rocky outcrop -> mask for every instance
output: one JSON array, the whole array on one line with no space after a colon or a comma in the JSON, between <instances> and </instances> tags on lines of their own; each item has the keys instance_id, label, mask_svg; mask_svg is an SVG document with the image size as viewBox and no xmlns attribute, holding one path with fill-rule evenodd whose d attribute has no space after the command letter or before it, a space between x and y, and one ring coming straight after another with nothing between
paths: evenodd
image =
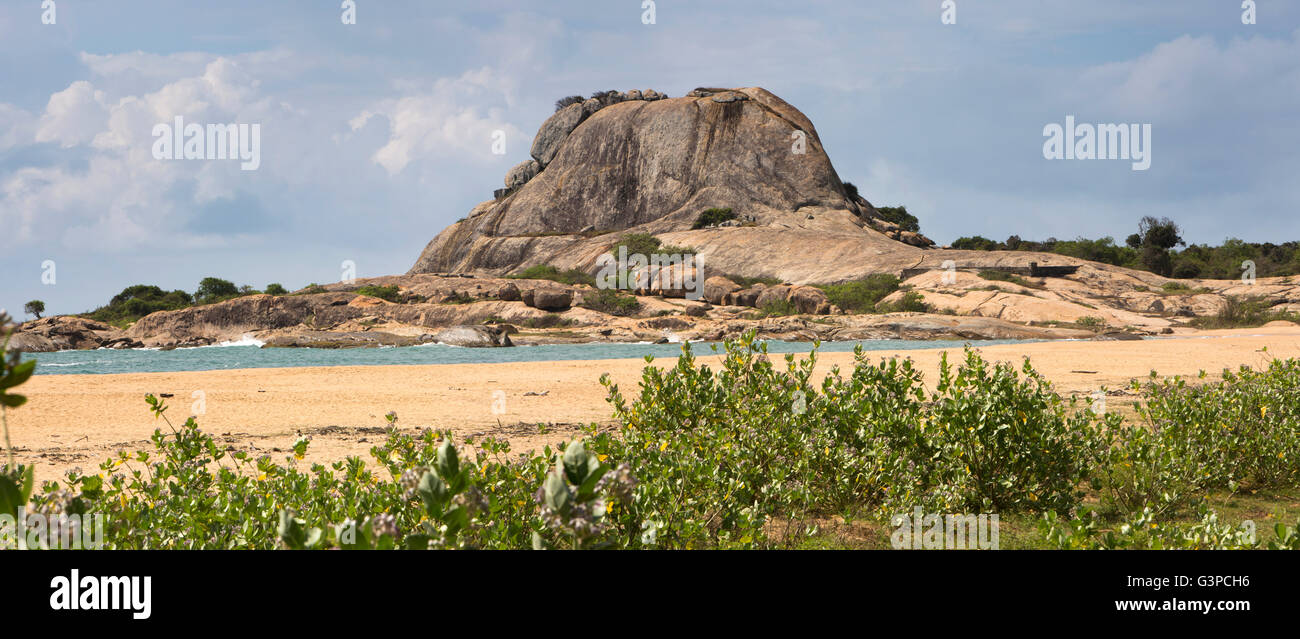
<instances>
[{"instance_id":1,"label":"rocky outcrop","mask_svg":"<svg viewBox=\"0 0 1300 639\"><path fill-rule=\"evenodd\" d=\"M446 328L431 335L421 336L421 341L430 341L447 345L466 347L508 347L513 345L508 334L500 327L496 326L470 325L463 325Z\"/></svg>"},{"instance_id":2,"label":"rocky outcrop","mask_svg":"<svg viewBox=\"0 0 1300 639\"><path fill-rule=\"evenodd\" d=\"M568 136L584 118L584 105L575 103L559 110L542 125L535 137L529 154L538 164L540 168L545 168L553 159L562 144Z\"/></svg>"},{"instance_id":3,"label":"rocky outcrop","mask_svg":"<svg viewBox=\"0 0 1300 639\"><path fill-rule=\"evenodd\" d=\"M105 323L74 316L52 316L22 323L11 338L10 347L25 352L52 352L64 350L82 350L102 348L136 348L143 345L139 342L126 335L121 331Z\"/></svg>"},{"instance_id":4,"label":"rocky outcrop","mask_svg":"<svg viewBox=\"0 0 1300 639\"><path fill-rule=\"evenodd\" d=\"M498 200L477 205L468 218L443 231L425 249L410 273L451 272L507 273L543 263L595 272L595 259L618 241L618 234L582 233L590 229L684 235L681 245L689 247L743 276L756 270L755 250L787 256L796 266L779 276L803 284L827 265L821 255L825 246L868 269L881 266L864 261L877 245L917 250L871 229L864 218L870 211L848 196L823 149L813 124L798 110L762 88L701 89L684 98L647 100L659 92L608 94L562 108L541 126L530 152L542 170ZM691 230L703 209L730 208L749 222L744 225ZM529 170L516 166L506 184L516 185Z\"/></svg>"},{"instance_id":5,"label":"rocky outcrop","mask_svg":"<svg viewBox=\"0 0 1300 639\"><path fill-rule=\"evenodd\" d=\"M719 276L714 276L708 278L704 283L703 292L703 296L710 304L721 305L730 303L730 297L732 293L741 289L739 285L729 279Z\"/></svg>"},{"instance_id":6,"label":"rocky outcrop","mask_svg":"<svg viewBox=\"0 0 1300 639\"><path fill-rule=\"evenodd\" d=\"M547 287L534 289L528 297L527 305L543 310L553 312L564 311L572 306L573 296L571 292L567 290Z\"/></svg>"},{"instance_id":7,"label":"rocky outcrop","mask_svg":"<svg viewBox=\"0 0 1300 639\"><path fill-rule=\"evenodd\" d=\"M528 160L512 168L505 176L505 185L507 189L515 189L522 186L534 177L539 172L541 167L537 160Z\"/></svg>"}]
</instances>

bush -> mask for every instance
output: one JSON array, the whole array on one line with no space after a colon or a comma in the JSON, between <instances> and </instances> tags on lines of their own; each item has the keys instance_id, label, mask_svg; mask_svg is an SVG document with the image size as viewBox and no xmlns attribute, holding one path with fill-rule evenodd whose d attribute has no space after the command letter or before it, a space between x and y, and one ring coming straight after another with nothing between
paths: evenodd
<instances>
[{"instance_id":1,"label":"bush","mask_svg":"<svg viewBox=\"0 0 1300 639\"><path fill-rule=\"evenodd\" d=\"M164 291L159 287L151 285L134 285L126 288L112 298L108 304L84 315L90 319L120 326L133 322L142 317L157 311L182 309L193 305L194 299L190 294L182 290Z\"/></svg>"},{"instance_id":2,"label":"bush","mask_svg":"<svg viewBox=\"0 0 1300 639\"><path fill-rule=\"evenodd\" d=\"M290 293L280 283L272 283L267 285L265 292L266 294L274 296L281 296Z\"/></svg>"},{"instance_id":3,"label":"bush","mask_svg":"<svg viewBox=\"0 0 1300 639\"><path fill-rule=\"evenodd\" d=\"M848 312L868 313L875 312L877 303L882 299L898 289L900 282L898 278L889 274L874 274L864 279L838 284L819 286L826 294L831 304L835 305Z\"/></svg>"},{"instance_id":4,"label":"bush","mask_svg":"<svg viewBox=\"0 0 1300 639\"><path fill-rule=\"evenodd\" d=\"M716 225L722 222L736 219L736 215L731 208L711 208L705 210L700 214L692 225L692 229L700 229Z\"/></svg>"},{"instance_id":5,"label":"bush","mask_svg":"<svg viewBox=\"0 0 1300 639\"><path fill-rule=\"evenodd\" d=\"M557 100L555 104L555 111L557 112L571 105L584 102L586 100L580 95L571 95Z\"/></svg>"},{"instance_id":6,"label":"bush","mask_svg":"<svg viewBox=\"0 0 1300 639\"><path fill-rule=\"evenodd\" d=\"M580 285L596 286L595 276L576 269L561 271L550 264L532 266L516 274L508 275L508 279L537 279L554 281L570 285Z\"/></svg>"},{"instance_id":7,"label":"bush","mask_svg":"<svg viewBox=\"0 0 1300 639\"><path fill-rule=\"evenodd\" d=\"M1000 245L996 241L980 236L975 236L971 237L961 237L951 243L952 249L991 251L1000 249Z\"/></svg>"},{"instance_id":8,"label":"bush","mask_svg":"<svg viewBox=\"0 0 1300 639\"><path fill-rule=\"evenodd\" d=\"M613 288L604 288L597 291L594 295L590 294L585 294L582 306L589 309L616 316L632 316L640 309L641 305L634 296L624 294Z\"/></svg>"},{"instance_id":9,"label":"bush","mask_svg":"<svg viewBox=\"0 0 1300 639\"><path fill-rule=\"evenodd\" d=\"M876 309L880 313L903 312L916 312L927 313L932 311L933 307L924 301L924 296L917 292L913 291L907 291L901 299L894 302L882 302L877 304Z\"/></svg>"},{"instance_id":10,"label":"bush","mask_svg":"<svg viewBox=\"0 0 1300 639\"><path fill-rule=\"evenodd\" d=\"M796 315L799 311L795 304L791 301L787 299L778 299L776 300L769 300L758 309L758 315L761 317L772 317Z\"/></svg>"},{"instance_id":11,"label":"bush","mask_svg":"<svg viewBox=\"0 0 1300 639\"><path fill-rule=\"evenodd\" d=\"M1300 480L1300 360L1274 360L1264 372L1242 367L1237 371L1225 370L1222 381L1193 388L1180 378L1150 381L1143 390L1144 400L1137 413L1147 423L1122 429L1104 485L1115 508L1130 513L1147 507L1159 514L1174 512L1193 503L1199 494L1211 488L1235 491L1243 487L1254 489L1293 485Z\"/></svg>"},{"instance_id":12,"label":"bush","mask_svg":"<svg viewBox=\"0 0 1300 639\"><path fill-rule=\"evenodd\" d=\"M897 207L876 207L876 210L884 220L898 225L902 230L920 233L919 219L908 213L905 206L899 206Z\"/></svg>"},{"instance_id":13,"label":"bush","mask_svg":"<svg viewBox=\"0 0 1300 639\"><path fill-rule=\"evenodd\" d=\"M1214 316L1194 318L1190 323L1195 327L1205 329L1248 328L1261 326L1271 321L1282 320L1300 323L1300 315L1289 312L1271 310L1271 304L1265 299L1255 297L1244 298L1224 296L1224 305Z\"/></svg>"},{"instance_id":14,"label":"bush","mask_svg":"<svg viewBox=\"0 0 1300 639\"><path fill-rule=\"evenodd\" d=\"M194 295L195 304L211 304L241 296L240 290L236 285L229 281L213 277L205 277L200 283Z\"/></svg>"},{"instance_id":15,"label":"bush","mask_svg":"<svg viewBox=\"0 0 1300 639\"><path fill-rule=\"evenodd\" d=\"M354 292L359 295L374 297L391 302L398 302L400 299L400 289L397 285L381 286L369 285L358 288Z\"/></svg>"},{"instance_id":16,"label":"bush","mask_svg":"<svg viewBox=\"0 0 1300 639\"><path fill-rule=\"evenodd\" d=\"M1190 548L1257 547L1257 541L1217 519L1197 490L1294 486L1300 479L1300 360L1274 361L1266 371L1226 371L1222 381L1193 388L1179 379L1153 380L1142 389L1141 424L1127 427L1119 414L1102 416L1059 396L1031 366L988 362L970 348L956 367L943 358L932 390L909 359L889 358L873 364L859 346L851 373L814 377L817 356L772 358L752 331L723 345L717 371L698 363L688 344L671 369L647 365L631 403L607 375L600 379L620 428L613 432L587 428L583 440L513 456L508 444L488 437L457 448L448 432L397 428L397 415L389 413L387 438L371 450L371 463L355 457L330 464L306 464L311 436L300 436L279 460L231 448L200 429L195 418L173 427L163 402L150 394L145 401L167 428L154 431L151 451L119 452L87 475L76 471L32 494L32 471L9 466L0 478L0 499L35 511L104 514L104 546L119 549L347 548L352 549L519 548L749 548L797 546L833 513L883 518L918 507L931 513L1038 513L1045 542L1061 548ZM0 358L0 405L20 406L22 397L11 392L36 365L8 354ZM1300 548L1298 531L1279 524L1270 548ZM1169 521L1173 504L1200 504L1191 522ZM1102 508L1078 517L1089 488L1101 497Z\"/></svg>"}]
</instances>

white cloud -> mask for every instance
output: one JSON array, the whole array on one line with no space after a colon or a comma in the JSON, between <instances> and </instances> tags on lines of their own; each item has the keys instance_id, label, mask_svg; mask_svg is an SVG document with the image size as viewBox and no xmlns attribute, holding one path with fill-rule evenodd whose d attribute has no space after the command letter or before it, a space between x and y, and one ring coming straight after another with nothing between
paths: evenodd
<instances>
[{"instance_id":1,"label":"white cloud","mask_svg":"<svg viewBox=\"0 0 1300 639\"><path fill-rule=\"evenodd\" d=\"M34 141L34 134L36 123L36 119L34 115L27 111L8 103L0 103L0 151L4 151L10 148L27 145Z\"/></svg>"},{"instance_id":2,"label":"white cloud","mask_svg":"<svg viewBox=\"0 0 1300 639\"><path fill-rule=\"evenodd\" d=\"M441 159L470 158L481 161L496 161L492 151L493 133L498 130L506 133L507 147L530 144L532 140L516 127L506 122L502 107L490 107L484 110L466 104L479 104L493 100L504 102L513 83L488 68L468 72L455 79L439 79L426 93L379 101L363 111L349 122L353 131L359 130L375 117L385 118L389 124L390 136L388 142L374 153L371 160L393 175L400 173L412 162L425 158Z\"/></svg>"},{"instance_id":3,"label":"white cloud","mask_svg":"<svg viewBox=\"0 0 1300 639\"><path fill-rule=\"evenodd\" d=\"M51 95L46 108L40 119L35 138L37 142L56 142L66 149L91 141L96 134L103 130L107 115L104 92L96 90L88 81L75 81L66 89Z\"/></svg>"}]
</instances>

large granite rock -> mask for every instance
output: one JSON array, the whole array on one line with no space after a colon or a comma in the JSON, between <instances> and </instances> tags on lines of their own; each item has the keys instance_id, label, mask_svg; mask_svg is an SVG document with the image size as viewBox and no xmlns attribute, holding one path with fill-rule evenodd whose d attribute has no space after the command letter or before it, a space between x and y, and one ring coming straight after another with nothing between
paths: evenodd
<instances>
[{"instance_id":1,"label":"large granite rock","mask_svg":"<svg viewBox=\"0 0 1300 639\"><path fill-rule=\"evenodd\" d=\"M721 305L730 304L730 295L741 288L739 285L729 279L719 276L714 276L708 278L704 283L703 292L703 296L710 304Z\"/></svg>"},{"instance_id":2,"label":"large granite rock","mask_svg":"<svg viewBox=\"0 0 1300 639\"><path fill-rule=\"evenodd\" d=\"M849 200L811 122L795 108L760 87L709 92L708 96L661 99L618 99L593 112L596 103L571 104L550 117L539 129L530 153L542 169L535 177L498 201L478 206L470 217L446 229L427 246L410 273L457 272L510 273L525 264L546 263L593 270L596 258L618 240L618 234L582 235L582 229L629 230L651 233L690 232L702 239L685 245L722 257L716 272L752 272L757 248L786 257L800 272L827 269L818 245L859 261L872 253L869 242L917 250L869 229L857 213L861 206ZM755 221L746 228L717 228L691 232L691 226L703 209L727 206ZM761 237L753 232L762 229L780 234ZM800 283L799 271L782 277ZM900 264L917 259L909 256L897 259ZM727 243L736 250L720 250Z\"/></svg>"},{"instance_id":3,"label":"large granite rock","mask_svg":"<svg viewBox=\"0 0 1300 639\"><path fill-rule=\"evenodd\" d=\"M508 347L513 345L508 335L501 327L493 326L473 325L471 326L455 326L447 328L430 335L426 341L431 341L448 345L467 347Z\"/></svg>"},{"instance_id":4,"label":"large granite rock","mask_svg":"<svg viewBox=\"0 0 1300 639\"><path fill-rule=\"evenodd\" d=\"M530 153L534 160L543 168L550 164L569 134L575 129L583 119L585 109L581 103L574 103L558 111L547 120L541 127L535 137Z\"/></svg>"}]
</instances>

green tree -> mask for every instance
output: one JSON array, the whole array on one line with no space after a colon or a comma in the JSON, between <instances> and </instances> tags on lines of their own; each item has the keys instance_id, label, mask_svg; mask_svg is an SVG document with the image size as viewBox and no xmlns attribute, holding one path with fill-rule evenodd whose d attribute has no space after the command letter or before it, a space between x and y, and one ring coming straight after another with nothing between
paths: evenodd
<instances>
[{"instance_id":1,"label":"green tree","mask_svg":"<svg viewBox=\"0 0 1300 639\"><path fill-rule=\"evenodd\" d=\"M41 319L41 315L45 310L45 305L43 301L39 300L31 300L24 305L24 311L29 314L34 315L37 319Z\"/></svg>"},{"instance_id":2,"label":"green tree","mask_svg":"<svg viewBox=\"0 0 1300 639\"><path fill-rule=\"evenodd\" d=\"M238 287L229 281L213 277L205 277L200 283L195 293L194 298L197 303L203 304L212 303L239 296L240 292Z\"/></svg>"},{"instance_id":3,"label":"green tree","mask_svg":"<svg viewBox=\"0 0 1300 639\"><path fill-rule=\"evenodd\" d=\"M289 292L279 283L272 283L267 285L265 292L266 294L276 296L285 295Z\"/></svg>"}]
</instances>

